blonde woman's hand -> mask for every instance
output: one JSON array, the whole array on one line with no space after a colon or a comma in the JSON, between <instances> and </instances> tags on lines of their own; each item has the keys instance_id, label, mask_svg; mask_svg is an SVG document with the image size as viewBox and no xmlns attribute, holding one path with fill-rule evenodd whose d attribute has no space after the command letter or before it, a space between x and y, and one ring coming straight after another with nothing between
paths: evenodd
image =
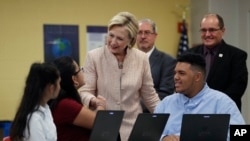
<instances>
[{"instance_id":1,"label":"blonde woman's hand","mask_svg":"<svg viewBox=\"0 0 250 141\"><path fill-rule=\"evenodd\" d=\"M96 98L96 106L97 110L104 110L106 109L106 99L102 96L98 95ZM102 109L100 109L100 108L101 108Z\"/></svg>"},{"instance_id":2,"label":"blonde woman's hand","mask_svg":"<svg viewBox=\"0 0 250 141\"><path fill-rule=\"evenodd\" d=\"M104 109L102 110L106 109L106 99L102 96L98 95L97 97L93 97L90 102L90 105L91 109L95 110Z\"/></svg>"}]
</instances>

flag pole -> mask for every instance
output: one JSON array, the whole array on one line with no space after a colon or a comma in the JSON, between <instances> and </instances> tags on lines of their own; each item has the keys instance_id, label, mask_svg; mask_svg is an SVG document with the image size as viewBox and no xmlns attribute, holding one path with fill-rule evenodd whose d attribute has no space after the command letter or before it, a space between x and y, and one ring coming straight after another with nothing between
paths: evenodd
<instances>
[{"instance_id":1,"label":"flag pole","mask_svg":"<svg viewBox=\"0 0 250 141\"><path fill-rule=\"evenodd\" d=\"M186 18L186 13L184 9L182 12L182 20L184 20L185 22Z\"/></svg>"}]
</instances>

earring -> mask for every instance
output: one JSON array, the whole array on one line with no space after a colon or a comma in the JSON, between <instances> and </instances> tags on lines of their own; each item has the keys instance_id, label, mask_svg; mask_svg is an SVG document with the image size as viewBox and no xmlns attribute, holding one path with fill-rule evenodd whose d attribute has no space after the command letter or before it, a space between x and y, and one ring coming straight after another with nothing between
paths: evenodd
<instances>
[{"instance_id":1,"label":"earring","mask_svg":"<svg viewBox=\"0 0 250 141\"><path fill-rule=\"evenodd\" d=\"M79 85L79 83L77 82L73 84L76 86L74 87L78 87Z\"/></svg>"}]
</instances>

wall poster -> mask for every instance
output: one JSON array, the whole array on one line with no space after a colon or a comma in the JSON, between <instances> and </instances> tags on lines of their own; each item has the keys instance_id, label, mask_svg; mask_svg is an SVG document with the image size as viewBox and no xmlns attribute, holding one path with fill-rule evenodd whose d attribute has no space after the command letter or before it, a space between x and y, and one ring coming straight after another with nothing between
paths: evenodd
<instances>
[{"instance_id":1,"label":"wall poster","mask_svg":"<svg viewBox=\"0 0 250 141\"><path fill-rule=\"evenodd\" d=\"M105 45L106 44L107 28L106 26L87 26L87 51L89 51L95 48L101 47Z\"/></svg>"},{"instance_id":2,"label":"wall poster","mask_svg":"<svg viewBox=\"0 0 250 141\"><path fill-rule=\"evenodd\" d=\"M50 62L54 60L56 58L63 56L71 56L79 65L79 30L77 25L56 25L44 24L44 61L46 62Z\"/></svg>"}]
</instances>

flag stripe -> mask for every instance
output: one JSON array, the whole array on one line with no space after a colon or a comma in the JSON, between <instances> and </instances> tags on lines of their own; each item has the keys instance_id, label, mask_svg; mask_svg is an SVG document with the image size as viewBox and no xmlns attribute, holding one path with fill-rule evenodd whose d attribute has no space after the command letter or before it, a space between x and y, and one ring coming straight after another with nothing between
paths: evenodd
<instances>
[{"instance_id":1,"label":"flag stripe","mask_svg":"<svg viewBox=\"0 0 250 141\"><path fill-rule=\"evenodd\" d=\"M186 23L184 19L182 25L180 40L179 43L178 52L177 56L181 55L182 53L189 49L188 44L188 36L187 32Z\"/></svg>"}]
</instances>

